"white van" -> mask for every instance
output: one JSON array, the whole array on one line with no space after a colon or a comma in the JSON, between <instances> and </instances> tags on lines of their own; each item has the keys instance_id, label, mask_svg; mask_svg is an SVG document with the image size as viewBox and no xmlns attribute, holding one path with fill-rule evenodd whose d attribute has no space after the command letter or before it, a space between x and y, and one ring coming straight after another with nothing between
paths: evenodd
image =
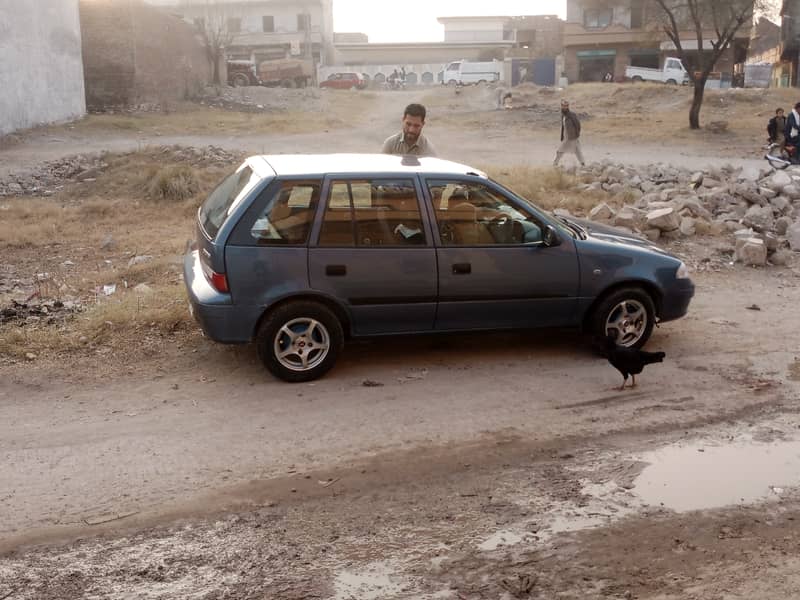
<instances>
[{"instance_id":1,"label":"white van","mask_svg":"<svg viewBox=\"0 0 800 600\"><path fill-rule=\"evenodd\" d=\"M460 85L496 82L500 80L502 69L502 62L495 60L487 62L473 62L465 60L450 62L444 69L442 82L448 85Z\"/></svg>"}]
</instances>

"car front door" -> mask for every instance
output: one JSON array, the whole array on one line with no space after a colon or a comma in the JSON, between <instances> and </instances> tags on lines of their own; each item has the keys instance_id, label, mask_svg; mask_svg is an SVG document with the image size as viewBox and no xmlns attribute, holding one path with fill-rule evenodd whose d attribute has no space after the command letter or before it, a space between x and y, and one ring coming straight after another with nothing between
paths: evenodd
<instances>
[{"instance_id":1,"label":"car front door","mask_svg":"<svg viewBox=\"0 0 800 600\"><path fill-rule=\"evenodd\" d=\"M329 177L325 187L325 204L315 227L314 241L309 251L309 271L311 287L337 299L349 309L353 319L353 330L357 335L371 334L430 331L433 327L436 307L436 256L430 225L420 207L421 191L417 177L403 176L380 178Z\"/></svg>"},{"instance_id":2,"label":"car front door","mask_svg":"<svg viewBox=\"0 0 800 600\"><path fill-rule=\"evenodd\" d=\"M549 245L544 242L547 222L529 206L491 183L452 179L428 179L426 183L426 191L434 218L438 241L437 256L439 279L438 307L435 328L439 330L460 330L486 328L528 327L573 325L577 316L577 296L579 288L579 266L574 240L566 234L556 232L555 242Z\"/></svg>"}]
</instances>

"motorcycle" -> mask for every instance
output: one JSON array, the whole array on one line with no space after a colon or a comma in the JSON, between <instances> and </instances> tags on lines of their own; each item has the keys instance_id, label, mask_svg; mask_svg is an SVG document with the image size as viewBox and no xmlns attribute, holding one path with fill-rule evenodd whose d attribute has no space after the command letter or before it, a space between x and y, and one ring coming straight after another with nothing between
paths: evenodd
<instances>
[{"instance_id":1,"label":"motorcycle","mask_svg":"<svg viewBox=\"0 0 800 600\"><path fill-rule=\"evenodd\" d=\"M782 145L778 143L772 142L765 147L766 152L764 157L773 168L782 170L791 165L796 165L800 164L800 159L797 153L797 147L792 145Z\"/></svg>"},{"instance_id":2,"label":"motorcycle","mask_svg":"<svg viewBox=\"0 0 800 600\"><path fill-rule=\"evenodd\" d=\"M386 89L391 90L405 90L405 81L399 78L395 78L389 77L386 81Z\"/></svg>"}]
</instances>

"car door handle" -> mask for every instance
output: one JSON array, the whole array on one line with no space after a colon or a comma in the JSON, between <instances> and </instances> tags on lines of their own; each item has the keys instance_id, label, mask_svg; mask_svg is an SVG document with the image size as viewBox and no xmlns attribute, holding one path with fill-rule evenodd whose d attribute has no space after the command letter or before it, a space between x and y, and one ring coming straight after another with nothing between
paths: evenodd
<instances>
[{"instance_id":1,"label":"car door handle","mask_svg":"<svg viewBox=\"0 0 800 600\"><path fill-rule=\"evenodd\" d=\"M346 265L327 265L325 270L326 276L346 276Z\"/></svg>"},{"instance_id":2,"label":"car door handle","mask_svg":"<svg viewBox=\"0 0 800 600\"><path fill-rule=\"evenodd\" d=\"M471 274L471 263L456 263L452 265L452 274Z\"/></svg>"}]
</instances>

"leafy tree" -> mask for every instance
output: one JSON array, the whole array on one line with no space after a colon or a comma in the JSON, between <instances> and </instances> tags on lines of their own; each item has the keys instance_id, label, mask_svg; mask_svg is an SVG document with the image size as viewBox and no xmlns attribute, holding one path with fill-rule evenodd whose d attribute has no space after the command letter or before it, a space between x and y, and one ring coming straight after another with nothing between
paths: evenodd
<instances>
[{"instance_id":1,"label":"leafy tree","mask_svg":"<svg viewBox=\"0 0 800 600\"><path fill-rule=\"evenodd\" d=\"M706 83L711 72L722 55L732 44L737 33L743 26L752 24L754 16L757 12L768 9L769 0L654 0L657 8L657 25L674 44L678 55L688 70L694 93L689 115L690 128L695 130L700 128L700 112L703 101ZM691 31L697 42L697 62L690 60L690 54L682 45L688 38L681 39L680 32ZM704 40L710 34L711 48L704 47Z\"/></svg>"}]
</instances>

